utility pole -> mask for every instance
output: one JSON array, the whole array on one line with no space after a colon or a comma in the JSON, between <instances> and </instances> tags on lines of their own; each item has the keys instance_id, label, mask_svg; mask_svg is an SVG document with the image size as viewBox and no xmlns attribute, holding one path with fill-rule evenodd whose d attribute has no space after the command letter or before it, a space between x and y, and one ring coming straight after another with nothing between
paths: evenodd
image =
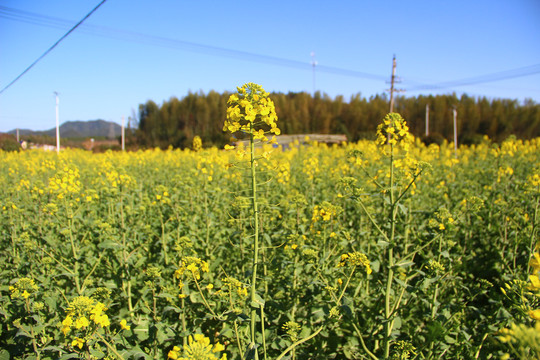
<instances>
[{"instance_id":1,"label":"utility pole","mask_svg":"<svg viewBox=\"0 0 540 360\"><path fill-rule=\"evenodd\" d=\"M457 110L456 106L453 106L453 117L454 135L454 145L455 155L457 159L458 138L457 140Z\"/></svg>"},{"instance_id":2,"label":"utility pole","mask_svg":"<svg viewBox=\"0 0 540 360\"><path fill-rule=\"evenodd\" d=\"M59 122L59 96L58 92L54 92L56 100L56 149L58 154L60 151L60 141Z\"/></svg>"},{"instance_id":3,"label":"utility pole","mask_svg":"<svg viewBox=\"0 0 540 360\"><path fill-rule=\"evenodd\" d=\"M122 151L125 151L125 133L124 120L124 116L122 116L122 118L121 139L122 145L121 143L122 149Z\"/></svg>"},{"instance_id":4,"label":"utility pole","mask_svg":"<svg viewBox=\"0 0 540 360\"><path fill-rule=\"evenodd\" d=\"M396 76L396 58L394 54L393 59L392 71L391 82L391 86L389 91L390 93L390 112L393 112L394 106L394 92L399 92L403 91L403 90L395 88L395 83L400 81L398 80Z\"/></svg>"},{"instance_id":5,"label":"utility pole","mask_svg":"<svg viewBox=\"0 0 540 360\"><path fill-rule=\"evenodd\" d=\"M426 104L426 108L425 123L425 136L427 137L429 134L429 104Z\"/></svg>"},{"instance_id":6,"label":"utility pole","mask_svg":"<svg viewBox=\"0 0 540 360\"><path fill-rule=\"evenodd\" d=\"M19 137L19 128L17 128L16 131L16 138L18 144L20 140Z\"/></svg>"},{"instance_id":7,"label":"utility pole","mask_svg":"<svg viewBox=\"0 0 540 360\"><path fill-rule=\"evenodd\" d=\"M315 59L315 52L312 51L310 54L312 58L311 65L312 65L313 73L312 71L313 83L313 97L315 94L316 89L315 80L315 69L318 63L317 62Z\"/></svg>"}]
</instances>

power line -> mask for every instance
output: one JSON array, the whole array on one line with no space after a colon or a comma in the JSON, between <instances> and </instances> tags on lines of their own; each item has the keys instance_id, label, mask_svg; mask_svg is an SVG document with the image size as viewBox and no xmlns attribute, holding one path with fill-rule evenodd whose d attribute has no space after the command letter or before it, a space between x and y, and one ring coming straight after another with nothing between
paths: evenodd
<instances>
[{"instance_id":1,"label":"power line","mask_svg":"<svg viewBox=\"0 0 540 360\"><path fill-rule=\"evenodd\" d=\"M305 62L267 55L197 43L123 30L116 29L107 27L84 24L81 30L86 33L120 40L146 44L150 45L176 49L182 49L193 52L216 55L220 56L240 59L246 61L265 63L292 68L307 70L311 68L313 64ZM6 7L0 6L0 17L31 24L59 28L68 21L58 18L50 17ZM384 76L358 71L317 64L317 71L345 76L361 78L380 81L387 78Z\"/></svg>"},{"instance_id":2,"label":"power line","mask_svg":"<svg viewBox=\"0 0 540 360\"><path fill-rule=\"evenodd\" d=\"M1 94L18 80L27 72L49 53L63 40L80 25L98 9L106 0L102 0L102 1L75 25L65 34L57 41L46 51L31 64L20 74L12 81L5 87L0 91L0 95Z\"/></svg>"},{"instance_id":3,"label":"power line","mask_svg":"<svg viewBox=\"0 0 540 360\"><path fill-rule=\"evenodd\" d=\"M135 32L88 24L84 24L79 31L87 34L111 38L123 41L127 41L163 47L234 58L252 62L267 63L280 66L306 70L313 68L311 63L226 48L151 35ZM433 84L429 84L408 80L408 81L419 84L406 89L408 91L434 90L492 82L531 75L540 73L540 64L464 79ZM42 26L57 28L64 28L70 25L68 20L52 17L2 6L0 6L0 18ZM317 64L317 71L345 76L361 78L378 81L386 81L386 76ZM53 48L98 8L106 0L103 0L97 7L74 27L61 39L17 78L5 88L0 93L10 86Z\"/></svg>"},{"instance_id":4,"label":"power line","mask_svg":"<svg viewBox=\"0 0 540 360\"><path fill-rule=\"evenodd\" d=\"M533 65L509 70L483 75L459 80L444 82L437 84L428 85L428 84L419 85L414 87L408 88L407 91L428 90L435 90L480 84L482 83L492 82L533 75L540 73L540 64Z\"/></svg>"}]
</instances>

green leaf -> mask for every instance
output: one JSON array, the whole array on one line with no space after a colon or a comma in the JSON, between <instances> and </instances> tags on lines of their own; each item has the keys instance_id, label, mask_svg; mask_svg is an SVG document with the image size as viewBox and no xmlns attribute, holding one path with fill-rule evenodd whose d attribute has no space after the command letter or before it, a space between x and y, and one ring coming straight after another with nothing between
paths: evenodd
<instances>
[{"instance_id":1,"label":"green leaf","mask_svg":"<svg viewBox=\"0 0 540 360\"><path fill-rule=\"evenodd\" d=\"M10 355L8 351L4 349L2 350L0 350L0 360L10 360Z\"/></svg>"},{"instance_id":2,"label":"green leaf","mask_svg":"<svg viewBox=\"0 0 540 360\"><path fill-rule=\"evenodd\" d=\"M256 292L255 297L255 298L251 303L251 307L252 307L259 309L262 305L264 308L265 303L264 299L258 294Z\"/></svg>"},{"instance_id":3,"label":"green leaf","mask_svg":"<svg viewBox=\"0 0 540 360\"><path fill-rule=\"evenodd\" d=\"M405 262L400 262L394 265L394 268L400 268L398 267L405 268L411 266L415 264L413 261L403 261Z\"/></svg>"},{"instance_id":4,"label":"green leaf","mask_svg":"<svg viewBox=\"0 0 540 360\"><path fill-rule=\"evenodd\" d=\"M389 246L390 244L389 242L381 239L380 238L377 242L377 246L382 247L380 248L385 248Z\"/></svg>"},{"instance_id":5,"label":"green leaf","mask_svg":"<svg viewBox=\"0 0 540 360\"><path fill-rule=\"evenodd\" d=\"M63 355L63 356L58 359L60 360L64 360L78 358L78 354L76 353L71 353L73 354L69 354Z\"/></svg>"}]
</instances>

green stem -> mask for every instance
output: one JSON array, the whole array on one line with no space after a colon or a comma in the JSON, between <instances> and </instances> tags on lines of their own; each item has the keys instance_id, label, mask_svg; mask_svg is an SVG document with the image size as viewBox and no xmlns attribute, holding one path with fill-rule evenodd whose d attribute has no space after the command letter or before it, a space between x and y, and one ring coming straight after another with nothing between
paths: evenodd
<instances>
[{"instance_id":1,"label":"green stem","mask_svg":"<svg viewBox=\"0 0 540 360\"><path fill-rule=\"evenodd\" d=\"M187 329L186 325L185 308L185 301L183 297L181 300L181 322L183 335L184 334L186 334ZM185 348L188 344L186 336L184 335L183 338L183 347Z\"/></svg>"},{"instance_id":2,"label":"green stem","mask_svg":"<svg viewBox=\"0 0 540 360\"><path fill-rule=\"evenodd\" d=\"M354 323L352 323L353 326L361 343L362 347L367 354L374 360L378 360L377 356L372 353L367 347L363 339L363 336L360 330L356 324Z\"/></svg>"},{"instance_id":3,"label":"green stem","mask_svg":"<svg viewBox=\"0 0 540 360\"><path fill-rule=\"evenodd\" d=\"M238 328L238 323L236 319L234 321L234 329L237 346L239 350L241 357L240 359L243 360L243 350L244 348L240 339ZM234 312L234 303L232 297L231 289L229 287L229 305L230 305L229 309Z\"/></svg>"},{"instance_id":4,"label":"green stem","mask_svg":"<svg viewBox=\"0 0 540 360\"><path fill-rule=\"evenodd\" d=\"M195 275L196 274L192 274L197 288L202 298L203 302L208 310L209 311L211 312L213 316L217 317L216 313L213 310L209 305L202 291Z\"/></svg>"},{"instance_id":5,"label":"green stem","mask_svg":"<svg viewBox=\"0 0 540 360\"><path fill-rule=\"evenodd\" d=\"M104 344L106 345L108 349L114 353L120 360L124 360L123 356L111 345L104 339L102 335L97 332L96 333Z\"/></svg>"},{"instance_id":6,"label":"green stem","mask_svg":"<svg viewBox=\"0 0 540 360\"><path fill-rule=\"evenodd\" d=\"M126 278L122 278L122 287L126 294L128 302L128 309L131 315L133 315L133 306L131 290L131 283L128 262L129 255L127 251L126 233L125 224L123 200L123 196L120 196L120 214L122 234L122 252L124 276Z\"/></svg>"},{"instance_id":7,"label":"green stem","mask_svg":"<svg viewBox=\"0 0 540 360\"><path fill-rule=\"evenodd\" d=\"M36 355L36 359L39 360L40 360L40 354L38 350L38 346L37 345L35 336L34 327L33 325L30 325L30 334L32 339L32 343L33 349ZM30 303L28 298L25 299L26 310L29 315L30 313Z\"/></svg>"},{"instance_id":8,"label":"green stem","mask_svg":"<svg viewBox=\"0 0 540 360\"><path fill-rule=\"evenodd\" d=\"M68 212L68 216L69 222L68 220L69 235L73 258L75 262L74 267L74 278L77 291L77 292L80 296L82 293L82 289L80 285L79 276L79 261L74 241L73 232L73 221L72 214Z\"/></svg>"},{"instance_id":9,"label":"green stem","mask_svg":"<svg viewBox=\"0 0 540 360\"><path fill-rule=\"evenodd\" d=\"M262 342L264 357L265 360L267 360L266 342L265 335L264 316L264 305L261 304L260 307L261 328L262 338Z\"/></svg>"},{"instance_id":10,"label":"green stem","mask_svg":"<svg viewBox=\"0 0 540 360\"><path fill-rule=\"evenodd\" d=\"M302 339L297 341L291 345L276 358L276 360L280 360L281 359L289 352L295 348L299 345L313 338L319 334L323 329L324 325L320 326L315 332L308 336Z\"/></svg>"},{"instance_id":11,"label":"green stem","mask_svg":"<svg viewBox=\"0 0 540 360\"><path fill-rule=\"evenodd\" d=\"M204 192L204 197L205 219L205 225L206 229L205 240L205 255L208 259L210 255L209 249L210 251L210 223L208 207L208 196L206 188L206 184L207 182L205 178L203 190Z\"/></svg>"},{"instance_id":12,"label":"green stem","mask_svg":"<svg viewBox=\"0 0 540 360\"><path fill-rule=\"evenodd\" d=\"M162 234L161 238L162 242L162 252L163 250L165 264L168 265L168 255L166 239L165 232L165 224L163 220L163 215L160 209L160 217Z\"/></svg>"},{"instance_id":13,"label":"green stem","mask_svg":"<svg viewBox=\"0 0 540 360\"><path fill-rule=\"evenodd\" d=\"M390 242L388 250L388 273L385 294L385 320L384 349L384 357L389 359L390 349L390 339L393 327L393 321L389 321L393 315L391 309L391 295L394 272L393 265L394 267L394 258L393 251L395 231L396 213L396 207L397 203L394 198L394 149L393 144L390 144L390 209L391 225L389 241Z\"/></svg>"},{"instance_id":14,"label":"green stem","mask_svg":"<svg viewBox=\"0 0 540 360\"><path fill-rule=\"evenodd\" d=\"M534 244L536 236L535 235L537 228L537 224L536 224L538 217L538 213L540 201L540 197L537 197L536 200L534 215L532 222L532 228L529 247L529 259L531 258L534 252ZM528 275L530 271L530 261L528 261L527 264L527 270L526 274Z\"/></svg>"},{"instance_id":15,"label":"green stem","mask_svg":"<svg viewBox=\"0 0 540 360\"><path fill-rule=\"evenodd\" d=\"M258 213L257 194L255 160L255 152L253 130L254 132L253 125L251 125L250 138L250 162L252 186L252 202L254 226L253 260L252 267L251 294L251 312L250 316L251 324L251 346L254 352L254 358L258 360L258 352L256 346L256 323L257 309L254 305L256 302L256 286L258 262L259 242L259 224Z\"/></svg>"},{"instance_id":16,"label":"green stem","mask_svg":"<svg viewBox=\"0 0 540 360\"><path fill-rule=\"evenodd\" d=\"M368 217L368 218L372 224L377 230L380 234L380 235L384 237L386 241L390 242L390 241L387 235L378 225L375 220L365 206L363 202L359 199L358 198L358 202L361 206L364 211L364 212Z\"/></svg>"}]
</instances>

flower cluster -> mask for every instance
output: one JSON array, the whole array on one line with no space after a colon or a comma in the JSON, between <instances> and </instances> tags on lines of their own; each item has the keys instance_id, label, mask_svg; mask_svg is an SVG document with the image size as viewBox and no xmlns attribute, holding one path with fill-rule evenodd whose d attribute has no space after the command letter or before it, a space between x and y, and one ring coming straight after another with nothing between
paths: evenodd
<instances>
[{"instance_id":1,"label":"flower cluster","mask_svg":"<svg viewBox=\"0 0 540 360\"><path fill-rule=\"evenodd\" d=\"M200 259L196 257L188 256L182 259L180 263L180 267L175 271L175 276L178 280L183 276L186 271L188 271L192 274L195 279L200 280L200 272L209 272L209 266L207 262Z\"/></svg>"},{"instance_id":2,"label":"flower cluster","mask_svg":"<svg viewBox=\"0 0 540 360\"><path fill-rule=\"evenodd\" d=\"M268 131L276 135L281 134L280 130L277 126L277 118L273 101L269 97L269 95L260 85L252 83L249 83L237 88L237 93L231 95L228 100L227 119L224 124L223 130L232 133L240 131L247 134L253 135L254 140L269 141L265 135Z\"/></svg>"},{"instance_id":3,"label":"flower cluster","mask_svg":"<svg viewBox=\"0 0 540 360\"><path fill-rule=\"evenodd\" d=\"M499 183L502 181L500 180L505 180L507 179L514 174L514 170L510 167L506 166L508 167L499 167L497 174L497 182Z\"/></svg>"},{"instance_id":4,"label":"flower cluster","mask_svg":"<svg viewBox=\"0 0 540 360\"><path fill-rule=\"evenodd\" d=\"M316 222L320 221L327 222L331 221L337 215L343 211L341 207L334 205L328 202L324 202L320 205L316 205L313 210L312 222Z\"/></svg>"},{"instance_id":5,"label":"flower cluster","mask_svg":"<svg viewBox=\"0 0 540 360\"><path fill-rule=\"evenodd\" d=\"M85 296L77 296L69 305L66 316L62 323L62 332L66 335L73 330L79 330L96 329L99 327L108 327L110 323L109 319L105 312L107 309L104 304L92 298Z\"/></svg>"},{"instance_id":6,"label":"flower cluster","mask_svg":"<svg viewBox=\"0 0 540 360\"><path fill-rule=\"evenodd\" d=\"M309 180L314 180L315 178L319 173L320 172L319 159L315 157L309 157L303 161L303 165L302 169L303 173L307 176Z\"/></svg>"},{"instance_id":7,"label":"flower cluster","mask_svg":"<svg viewBox=\"0 0 540 360\"><path fill-rule=\"evenodd\" d=\"M404 360L409 359L411 355L416 355L415 351L416 349L410 342L402 340L398 341L394 344L394 352L392 355L391 359L394 360Z\"/></svg>"},{"instance_id":8,"label":"flower cluster","mask_svg":"<svg viewBox=\"0 0 540 360\"><path fill-rule=\"evenodd\" d=\"M427 272L433 275L437 275L443 273L445 270L445 266L438 261L434 260L435 259L430 259L426 267Z\"/></svg>"},{"instance_id":9,"label":"flower cluster","mask_svg":"<svg viewBox=\"0 0 540 360\"><path fill-rule=\"evenodd\" d=\"M158 185L155 190L155 197L151 204L153 205L160 204L166 205L171 203L170 195L168 191L167 187L166 187L162 185Z\"/></svg>"},{"instance_id":10,"label":"flower cluster","mask_svg":"<svg viewBox=\"0 0 540 360\"><path fill-rule=\"evenodd\" d=\"M342 254L340 261L336 267L343 267L347 266L351 267L356 266L362 266L368 275L372 273L372 268L371 270L370 262L365 254L357 251L354 252Z\"/></svg>"},{"instance_id":11,"label":"flower cluster","mask_svg":"<svg viewBox=\"0 0 540 360\"><path fill-rule=\"evenodd\" d=\"M57 194L57 198L60 199L64 198L68 194L76 194L80 192L81 188L81 184L79 180L80 177L78 168L72 168L64 167L64 169L59 172L53 177L49 179L49 192Z\"/></svg>"},{"instance_id":12,"label":"flower cluster","mask_svg":"<svg viewBox=\"0 0 540 360\"><path fill-rule=\"evenodd\" d=\"M302 328L297 322L293 321L288 321L284 324L283 324L282 328L287 334L290 338L292 342L296 342L298 340L298 336Z\"/></svg>"},{"instance_id":13,"label":"flower cluster","mask_svg":"<svg viewBox=\"0 0 540 360\"><path fill-rule=\"evenodd\" d=\"M201 136L195 135L192 142L192 146L193 150L197 152L201 150L202 148L202 139L199 137Z\"/></svg>"},{"instance_id":14,"label":"flower cluster","mask_svg":"<svg viewBox=\"0 0 540 360\"><path fill-rule=\"evenodd\" d=\"M382 123L377 128L376 136L378 137L376 141L378 145L383 145L387 142L392 145L401 144L406 152L408 150L409 146L413 141L413 136L409 133L409 129L406 122L400 114L396 113L389 113L384 118Z\"/></svg>"},{"instance_id":15,"label":"flower cluster","mask_svg":"<svg viewBox=\"0 0 540 360\"><path fill-rule=\"evenodd\" d=\"M428 223L429 227L437 231L443 231L449 228L453 227L456 221L453 217L451 213L445 208L439 208L435 213L435 218L429 219Z\"/></svg>"},{"instance_id":16,"label":"flower cluster","mask_svg":"<svg viewBox=\"0 0 540 360\"><path fill-rule=\"evenodd\" d=\"M537 321L534 326L530 326L523 324L511 324L510 328L501 329L498 333L498 339L503 343L510 344L513 349L528 349L531 353L540 354L540 321ZM511 355L506 354L500 359L509 359Z\"/></svg>"},{"instance_id":17,"label":"flower cluster","mask_svg":"<svg viewBox=\"0 0 540 360\"><path fill-rule=\"evenodd\" d=\"M18 298L22 298L26 299L38 291L38 287L35 283L33 279L24 277L17 280L13 286L9 286L9 290L11 291L11 298L13 299Z\"/></svg>"},{"instance_id":18,"label":"flower cluster","mask_svg":"<svg viewBox=\"0 0 540 360\"><path fill-rule=\"evenodd\" d=\"M217 354L221 352L225 349L223 345L218 342L211 344L210 339L202 334L194 334L193 336L189 335L187 346L180 347L175 345L172 350L169 351L168 355L168 359L177 360L226 360L227 356L224 352L220 358Z\"/></svg>"},{"instance_id":19,"label":"flower cluster","mask_svg":"<svg viewBox=\"0 0 540 360\"><path fill-rule=\"evenodd\" d=\"M540 192L540 175L539 173L535 173L527 177L527 186L533 193L536 192Z\"/></svg>"},{"instance_id":20,"label":"flower cluster","mask_svg":"<svg viewBox=\"0 0 540 360\"><path fill-rule=\"evenodd\" d=\"M221 294L225 296L235 293L242 298L247 297L248 293L247 288L244 284L235 278L228 276L220 280L223 284L222 289L216 293Z\"/></svg>"},{"instance_id":21,"label":"flower cluster","mask_svg":"<svg viewBox=\"0 0 540 360\"><path fill-rule=\"evenodd\" d=\"M119 173L116 169L111 169L103 173L100 172L99 175L105 176L101 180L101 185L103 185L105 190L109 190L117 189L121 187L124 188L128 188L133 187L136 183L135 179L133 179L130 175L124 174Z\"/></svg>"}]
</instances>

